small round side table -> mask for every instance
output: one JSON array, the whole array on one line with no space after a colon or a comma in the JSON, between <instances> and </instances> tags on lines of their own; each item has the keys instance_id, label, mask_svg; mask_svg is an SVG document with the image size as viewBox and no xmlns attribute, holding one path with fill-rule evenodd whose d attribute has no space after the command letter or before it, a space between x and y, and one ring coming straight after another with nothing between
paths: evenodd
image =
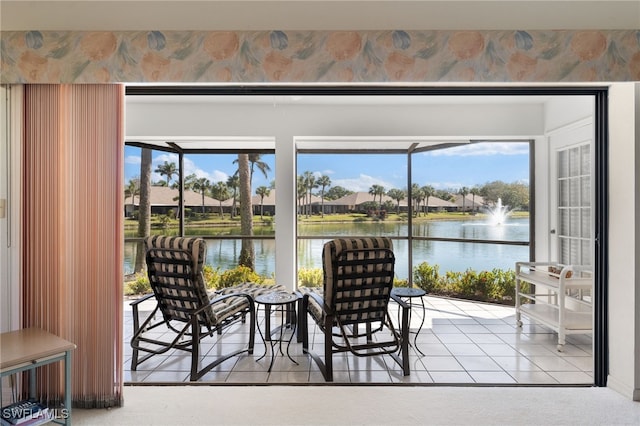
<instances>
[{"instance_id":1,"label":"small round side table","mask_svg":"<svg viewBox=\"0 0 640 426\"><path fill-rule=\"evenodd\" d=\"M271 372L277 354L276 349L277 344L280 354L284 356L282 345L284 338L284 328L291 328L291 334L287 341L286 353L288 358L296 364L299 364L289 355L289 347L296 330L296 319L295 306L298 299L298 295L284 292L274 292L255 296L256 310L259 310L260 305L264 305L265 319L265 331L264 335L258 325L258 331L263 340L265 349L265 353L255 361L261 360L268 354L267 341L270 343L272 356L268 372ZM281 317L280 326L272 330L270 328L270 318L272 307L276 313L280 311ZM275 334L280 334L277 338L272 337Z\"/></svg>"},{"instance_id":2,"label":"small round side table","mask_svg":"<svg viewBox=\"0 0 640 426\"><path fill-rule=\"evenodd\" d=\"M426 310L425 304L422 296L426 295L426 291L418 288L400 287L394 287L391 292L392 295L406 301L409 305L409 325L411 322L411 313L414 306L413 299L417 297L420 301L420 304L422 308L422 319L419 327L417 331L413 332L410 329L409 333L415 334L413 346L420 354L424 356L424 353L417 347L417 337L423 326L424 325ZM398 323L400 323L400 311L398 311Z\"/></svg>"}]
</instances>

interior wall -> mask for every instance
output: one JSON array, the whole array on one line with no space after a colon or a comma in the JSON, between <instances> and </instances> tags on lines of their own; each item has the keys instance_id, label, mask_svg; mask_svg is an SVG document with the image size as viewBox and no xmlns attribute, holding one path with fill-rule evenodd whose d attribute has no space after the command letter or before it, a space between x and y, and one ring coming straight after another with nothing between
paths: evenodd
<instances>
[{"instance_id":1,"label":"interior wall","mask_svg":"<svg viewBox=\"0 0 640 426\"><path fill-rule=\"evenodd\" d=\"M640 194L638 185L640 156L638 148L640 140L637 128L640 99L638 95L638 83L619 83L611 85L609 93L609 162L610 166L609 183L609 254L608 273L609 369L608 386L630 398L640 401L640 382L639 377L640 359L638 348L640 341L640 326L638 308L640 304L638 268L640 257L638 250L638 242L640 238L640 218L637 213Z\"/></svg>"}]
</instances>

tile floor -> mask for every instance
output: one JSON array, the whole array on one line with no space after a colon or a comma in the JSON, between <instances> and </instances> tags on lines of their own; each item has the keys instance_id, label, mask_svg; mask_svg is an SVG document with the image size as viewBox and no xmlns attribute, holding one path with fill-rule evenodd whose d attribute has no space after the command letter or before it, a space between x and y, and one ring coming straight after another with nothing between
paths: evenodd
<instances>
[{"instance_id":1,"label":"tile floor","mask_svg":"<svg viewBox=\"0 0 640 426\"><path fill-rule=\"evenodd\" d=\"M592 335L570 335L562 353L556 351L557 335L549 329L524 319L525 325L519 330L515 325L515 312L512 307L425 296L426 313L423 327L417 336L416 344L422 355L414 347L410 348L411 375L405 377L396 363L389 356L361 358L345 354L334 356L334 383L350 383L471 384L592 384L593 378ZM253 355L244 354L230 359L205 375L200 382L246 384L269 383L324 383L321 373L309 356L302 353L301 345L293 338L288 352L297 364L285 356L277 356L271 372L269 372L270 355L258 360L264 353L263 341L256 332L256 347ZM165 383L188 382L190 355L181 351L173 351L164 355L158 355L139 366L137 371L130 371L131 349L129 343L132 332L132 315L129 303L125 301L124 341L125 383ZM231 350L247 341L248 326L238 324L228 329L219 337L213 337L202 344L202 353L209 357ZM318 353L322 353L322 336L310 320L310 343ZM421 308L414 308L411 323L411 331L417 331L422 319ZM264 330L264 314L260 308L257 324ZM397 304L391 303L391 309L397 309ZM278 321L272 316L272 326Z\"/></svg>"}]
</instances>

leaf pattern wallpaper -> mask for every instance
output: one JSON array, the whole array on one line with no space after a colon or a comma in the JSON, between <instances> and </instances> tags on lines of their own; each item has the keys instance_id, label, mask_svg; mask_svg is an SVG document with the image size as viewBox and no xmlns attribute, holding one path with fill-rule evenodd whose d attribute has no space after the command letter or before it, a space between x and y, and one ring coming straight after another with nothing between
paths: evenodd
<instances>
[{"instance_id":1,"label":"leaf pattern wallpaper","mask_svg":"<svg viewBox=\"0 0 640 426\"><path fill-rule=\"evenodd\" d=\"M1 83L79 83L208 82L212 83L321 82L348 82L583 82L640 80L640 30L588 31L395 31L223 31L130 31L98 32L54 31L0 32Z\"/></svg>"}]
</instances>

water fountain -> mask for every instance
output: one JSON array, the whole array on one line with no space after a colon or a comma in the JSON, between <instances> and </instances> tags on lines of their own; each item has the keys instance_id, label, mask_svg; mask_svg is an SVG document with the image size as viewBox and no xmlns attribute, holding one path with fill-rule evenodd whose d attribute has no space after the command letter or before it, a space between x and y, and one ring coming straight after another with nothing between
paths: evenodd
<instances>
[{"instance_id":1,"label":"water fountain","mask_svg":"<svg viewBox=\"0 0 640 426\"><path fill-rule=\"evenodd\" d=\"M511 212L508 208L508 206L503 206L501 198L498 198L496 205L488 210L489 218L490 223L494 225L500 225L504 223Z\"/></svg>"}]
</instances>

